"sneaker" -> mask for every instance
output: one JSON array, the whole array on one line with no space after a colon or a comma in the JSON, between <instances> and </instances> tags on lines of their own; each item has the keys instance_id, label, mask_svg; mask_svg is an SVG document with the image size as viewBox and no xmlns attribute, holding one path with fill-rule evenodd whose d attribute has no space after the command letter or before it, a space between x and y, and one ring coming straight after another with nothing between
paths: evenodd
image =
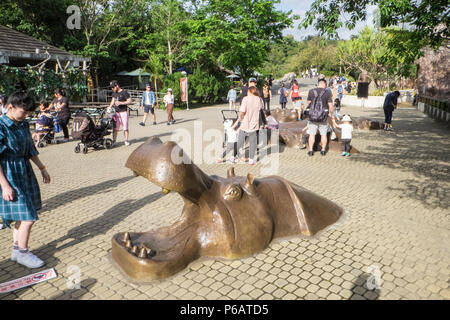
<instances>
[{"instance_id":1,"label":"sneaker","mask_svg":"<svg viewBox=\"0 0 450 320\"><path fill-rule=\"evenodd\" d=\"M303 144L300 149L306 149L306 145L304 144Z\"/></svg>"},{"instance_id":2,"label":"sneaker","mask_svg":"<svg viewBox=\"0 0 450 320\"><path fill-rule=\"evenodd\" d=\"M156 125L158 123L154 122L153 121L153 125Z\"/></svg>"},{"instance_id":3,"label":"sneaker","mask_svg":"<svg viewBox=\"0 0 450 320\"><path fill-rule=\"evenodd\" d=\"M21 264L31 269L35 268L39 268L43 266L45 263L40 259L36 256L30 252L23 253L19 251L17 255L17 263Z\"/></svg>"},{"instance_id":4,"label":"sneaker","mask_svg":"<svg viewBox=\"0 0 450 320\"><path fill-rule=\"evenodd\" d=\"M125 145L128 146L131 144L128 140L126 142L125 140Z\"/></svg>"},{"instance_id":5,"label":"sneaker","mask_svg":"<svg viewBox=\"0 0 450 320\"><path fill-rule=\"evenodd\" d=\"M13 249L12 251L10 260L13 261L17 261L17 255L21 252L17 249Z\"/></svg>"},{"instance_id":6,"label":"sneaker","mask_svg":"<svg viewBox=\"0 0 450 320\"><path fill-rule=\"evenodd\" d=\"M169 122L167 122L167 125L171 125L171 123Z\"/></svg>"},{"instance_id":7,"label":"sneaker","mask_svg":"<svg viewBox=\"0 0 450 320\"><path fill-rule=\"evenodd\" d=\"M171 122L171 124L174 124L176 120L174 118Z\"/></svg>"},{"instance_id":8,"label":"sneaker","mask_svg":"<svg viewBox=\"0 0 450 320\"><path fill-rule=\"evenodd\" d=\"M322 154L320 155L325 156L326 155L326 151L324 150L323 150L319 152Z\"/></svg>"},{"instance_id":9,"label":"sneaker","mask_svg":"<svg viewBox=\"0 0 450 320\"><path fill-rule=\"evenodd\" d=\"M248 163L250 164L248 165L255 165L255 161L253 159L249 159Z\"/></svg>"},{"instance_id":10,"label":"sneaker","mask_svg":"<svg viewBox=\"0 0 450 320\"><path fill-rule=\"evenodd\" d=\"M140 122L139 125L144 126L146 125L142 122Z\"/></svg>"},{"instance_id":11,"label":"sneaker","mask_svg":"<svg viewBox=\"0 0 450 320\"><path fill-rule=\"evenodd\" d=\"M345 156L346 154L346 152L342 152L341 155L341 156Z\"/></svg>"},{"instance_id":12,"label":"sneaker","mask_svg":"<svg viewBox=\"0 0 450 320\"><path fill-rule=\"evenodd\" d=\"M233 156L231 157L230 157L228 161L232 163L237 163L238 161L238 159Z\"/></svg>"},{"instance_id":13,"label":"sneaker","mask_svg":"<svg viewBox=\"0 0 450 320\"><path fill-rule=\"evenodd\" d=\"M308 156L313 156L314 152L312 151L308 151L307 155L308 153Z\"/></svg>"},{"instance_id":14,"label":"sneaker","mask_svg":"<svg viewBox=\"0 0 450 320\"><path fill-rule=\"evenodd\" d=\"M222 163L224 161L221 159L217 159L217 163Z\"/></svg>"},{"instance_id":15,"label":"sneaker","mask_svg":"<svg viewBox=\"0 0 450 320\"><path fill-rule=\"evenodd\" d=\"M350 153L348 152L346 152L345 156L348 157L350 156Z\"/></svg>"}]
</instances>

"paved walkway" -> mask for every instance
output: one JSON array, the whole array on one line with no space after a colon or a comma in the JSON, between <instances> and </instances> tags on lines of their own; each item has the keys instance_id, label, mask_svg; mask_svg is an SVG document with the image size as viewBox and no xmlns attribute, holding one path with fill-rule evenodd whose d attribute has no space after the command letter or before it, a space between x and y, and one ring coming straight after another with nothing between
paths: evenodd
<instances>
[{"instance_id":1,"label":"paved walkway","mask_svg":"<svg viewBox=\"0 0 450 320\"><path fill-rule=\"evenodd\" d=\"M138 125L142 117L131 117L131 147L124 146L121 132L118 146L111 150L90 151L87 155L73 153L75 142L49 146L39 150L52 178L51 185L41 185L44 209L32 231L30 248L47 263L44 268L55 267L58 278L5 295L0 295L0 299L450 299L449 213L450 175L450 130L445 125L437 123L416 110L402 109L395 110L393 124L396 132L372 131L356 131L352 142L362 153L348 158L335 154L307 156L304 150L281 148L279 175L330 199L345 208L347 216L340 224L312 239L296 238L273 242L263 251L250 258L231 261L209 259L194 261L183 271L169 279L142 285L131 284L110 262L111 237L119 231L144 231L171 224L179 217L183 204L180 196L173 193L163 196L160 189L143 178L135 178L124 165L130 153L150 136L157 135L164 141L169 141L172 129L183 127L193 133L195 120L202 120L203 130L221 127L221 106L175 112L176 126L166 126L164 111L157 111L159 125L142 127ZM9 260L12 244L10 230L0 230L0 283L27 275L31 271ZM383 120L383 110L344 107L341 112ZM206 173L224 176L229 165L199 164ZM241 175L251 172L260 177L261 164L254 166L236 165L236 174ZM80 267L81 289L68 289L68 281L76 276L71 266ZM380 288L368 291L367 283L377 283L372 279L381 279Z\"/></svg>"}]
</instances>

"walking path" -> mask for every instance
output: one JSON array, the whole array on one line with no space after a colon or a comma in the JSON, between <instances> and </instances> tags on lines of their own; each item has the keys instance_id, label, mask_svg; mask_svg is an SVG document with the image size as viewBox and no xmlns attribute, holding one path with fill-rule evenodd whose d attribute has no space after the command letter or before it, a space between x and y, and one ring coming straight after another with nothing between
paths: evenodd
<instances>
[{"instance_id":1,"label":"walking path","mask_svg":"<svg viewBox=\"0 0 450 320\"><path fill-rule=\"evenodd\" d=\"M448 214L450 187L450 132L445 125L438 123L416 110L398 108L394 113L394 132L374 131L356 131L352 142L361 153L345 159L337 154L307 156L305 151L281 147L278 175L336 202L346 210L346 218L339 224L315 238L294 238L273 242L263 251L251 257L233 261L209 259L195 261L184 270L171 278L142 285L130 283L110 262L111 238L116 232L149 230L172 224L180 215L183 204L180 196L173 193L163 196L161 189L141 177L135 178L124 165L129 153L154 134L164 141L170 140L171 130L182 127L193 133L195 121L202 121L203 130L214 127L222 130L220 109L227 109L227 105L175 112L176 126L166 126L164 111L157 111L158 126L138 126L142 116L130 118L130 147L123 146L123 134L119 133L119 145L111 150L90 151L87 155L73 153L75 142L48 146L39 150L52 178L50 186L41 184L44 208L31 234L30 248L47 263L43 269L54 267L59 277L6 295L0 295L0 299L450 299L449 281L450 275L450 222ZM31 271L9 260L12 246L10 230L0 230L0 283L28 275ZM367 116L380 120L384 118L382 110L344 107L341 112L356 116ZM198 166L208 174L226 176L227 164L203 164ZM252 171L258 178L262 163L255 166L236 165L236 175L244 175ZM68 282L76 276L73 266L80 268L81 289L68 289ZM376 283L377 275L381 281L379 289L368 291L367 282Z\"/></svg>"}]
</instances>

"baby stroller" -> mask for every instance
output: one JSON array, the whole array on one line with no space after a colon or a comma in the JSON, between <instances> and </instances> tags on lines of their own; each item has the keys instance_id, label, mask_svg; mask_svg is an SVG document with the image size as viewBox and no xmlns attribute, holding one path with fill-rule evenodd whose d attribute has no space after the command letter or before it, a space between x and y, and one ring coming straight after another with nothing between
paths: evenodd
<instances>
[{"instance_id":1,"label":"baby stroller","mask_svg":"<svg viewBox=\"0 0 450 320\"><path fill-rule=\"evenodd\" d=\"M235 110L221 110L222 116L223 116L224 136L223 147L225 147L227 143L227 130L238 118L238 112Z\"/></svg>"},{"instance_id":2,"label":"baby stroller","mask_svg":"<svg viewBox=\"0 0 450 320\"><path fill-rule=\"evenodd\" d=\"M108 116L104 116L105 112L102 111L99 125L95 125L91 117L86 112L80 112L75 115L73 120L72 137L75 140L81 140L75 147L74 152L78 154L81 150L85 155L88 151L88 148L92 148L97 149L101 148L110 149L113 145L113 140L105 137L111 134L115 124L113 118Z\"/></svg>"},{"instance_id":3,"label":"baby stroller","mask_svg":"<svg viewBox=\"0 0 450 320\"><path fill-rule=\"evenodd\" d=\"M36 146L39 148L43 148L44 146L49 144L56 143L55 136L55 132L54 119L50 118L46 116L41 116L36 122L36 130L35 134L37 135L36 140Z\"/></svg>"}]
</instances>

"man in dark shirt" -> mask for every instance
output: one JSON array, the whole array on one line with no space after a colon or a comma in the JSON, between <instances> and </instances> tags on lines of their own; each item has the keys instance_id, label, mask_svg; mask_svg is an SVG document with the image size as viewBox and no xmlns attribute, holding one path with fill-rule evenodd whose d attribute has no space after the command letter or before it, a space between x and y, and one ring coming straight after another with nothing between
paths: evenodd
<instances>
[{"instance_id":1,"label":"man in dark shirt","mask_svg":"<svg viewBox=\"0 0 450 320\"><path fill-rule=\"evenodd\" d=\"M309 90L307 100L306 109L310 106L311 102L314 101L316 96L318 97L321 96L322 104L325 111L328 107L328 114L331 116L333 123L335 122L334 117L334 106L332 102L332 95L331 90L327 90L327 84L326 79L320 78L318 82L318 87L313 89ZM328 116L327 119L321 122L308 121L308 132L309 136L308 147L308 155L311 156L313 155L313 146L315 141L315 137L318 130L321 136L321 155L326 155L327 138L328 126Z\"/></svg>"},{"instance_id":2,"label":"man in dark shirt","mask_svg":"<svg viewBox=\"0 0 450 320\"><path fill-rule=\"evenodd\" d=\"M128 140L129 135L128 124L128 105L131 104L132 100L127 90L120 88L119 84L115 79L110 83L110 87L113 92L112 97L111 103L109 108L114 108L116 112L115 116L116 120L116 124L113 133L113 143L116 143L117 134L121 126L123 126L125 141L125 145L129 147L130 143Z\"/></svg>"},{"instance_id":3,"label":"man in dark shirt","mask_svg":"<svg viewBox=\"0 0 450 320\"><path fill-rule=\"evenodd\" d=\"M64 89L57 88L54 92L55 98L49 108L54 109L57 113L58 124L62 128L64 136L64 142L69 141L69 136L68 123L71 116L69 106L69 100L66 96L66 93Z\"/></svg>"},{"instance_id":4,"label":"man in dark shirt","mask_svg":"<svg viewBox=\"0 0 450 320\"><path fill-rule=\"evenodd\" d=\"M240 99L241 97L241 104L243 98L248 95L248 91L249 87L257 87L257 81L256 79L252 77L252 78L249 79L248 86L244 84L244 85L241 89L241 94ZM262 98L263 96L261 90L260 90L257 88L257 91L260 97Z\"/></svg>"},{"instance_id":5,"label":"man in dark shirt","mask_svg":"<svg viewBox=\"0 0 450 320\"><path fill-rule=\"evenodd\" d=\"M400 97L400 93L399 91L395 91L388 94L387 93L384 103L383 107L385 115L385 119L384 128L385 131L393 131L391 123L392 119L392 115L394 110L397 106L398 100L399 95Z\"/></svg>"}]
</instances>

